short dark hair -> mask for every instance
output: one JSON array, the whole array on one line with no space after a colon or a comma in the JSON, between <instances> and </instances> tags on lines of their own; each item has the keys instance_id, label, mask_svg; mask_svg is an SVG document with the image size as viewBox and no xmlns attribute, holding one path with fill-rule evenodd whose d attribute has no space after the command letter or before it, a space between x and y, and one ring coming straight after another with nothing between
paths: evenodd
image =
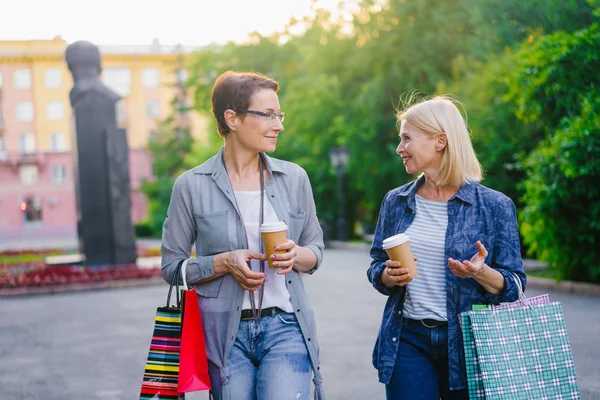
<instances>
[{"instance_id":1,"label":"short dark hair","mask_svg":"<svg viewBox=\"0 0 600 400\"><path fill-rule=\"evenodd\" d=\"M224 136L231 132L225 120L224 113L227 109L236 110L243 110L248 109L251 97L261 89L271 89L278 93L279 87L278 82L264 75L253 72L242 72L226 71L219 76L216 80L211 93L212 111L217 123L217 127L220 135Z\"/></svg>"}]
</instances>

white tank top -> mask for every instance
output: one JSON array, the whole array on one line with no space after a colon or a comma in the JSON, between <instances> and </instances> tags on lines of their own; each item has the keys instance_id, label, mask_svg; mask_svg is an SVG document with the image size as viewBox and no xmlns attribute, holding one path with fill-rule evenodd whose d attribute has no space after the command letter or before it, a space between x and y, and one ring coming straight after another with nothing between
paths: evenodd
<instances>
[{"instance_id":1,"label":"white tank top","mask_svg":"<svg viewBox=\"0 0 600 400\"><path fill-rule=\"evenodd\" d=\"M259 242L260 195L260 191L234 191L236 199L245 226L249 249L260 253ZM264 290L262 308L274 307L278 307L286 312L293 312L293 307L291 303L290 296L285 283L285 275L278 274L279 269L270 269L265 261L265 273L268 280L264 285ZM264 222L277 222L278 218L267 196L265 194L264 207ZM243 309L251 309L249 292L245 290L243 304ZM250 266L253 271L260 271L260 260L250 260ZM258 307L258 291L254 291L256 303Z\"/></svg>"}]
</instances>

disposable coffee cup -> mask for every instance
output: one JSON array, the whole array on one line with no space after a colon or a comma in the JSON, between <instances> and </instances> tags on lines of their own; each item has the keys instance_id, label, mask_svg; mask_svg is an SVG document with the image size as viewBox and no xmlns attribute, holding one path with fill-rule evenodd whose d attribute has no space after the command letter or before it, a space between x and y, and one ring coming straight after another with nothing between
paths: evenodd
<instances>
[{"instance_id":1,"label":"disposable coffee cup","mask_svg":"<svg viewBox=\"0 0 600 400\"><path fill-rule=\"evenodd\" d=\"M383 241L383 248L387 253L389 257L392 261L399 261L401 264L401 268L408 268L411 278L413 279L418 275L416 265L410 246L408 235L401 233L388 238Z\"/></svg>"},{"instance_id":2,"label":"disposable coffee cup","mask_svg":"<svg viewBox=\"0 0 600 400\"><path fill-rule=\"evenodd\" d=\"M284 253L288 250L275 250L275 246L284 243L287 239L287 232L288 228L284 221L279 221L271 223L263 223L260 228L265 251L267 257L269 268L280 268L272 265L273 261L270 255Z\"/></svg>"}]
</instances>

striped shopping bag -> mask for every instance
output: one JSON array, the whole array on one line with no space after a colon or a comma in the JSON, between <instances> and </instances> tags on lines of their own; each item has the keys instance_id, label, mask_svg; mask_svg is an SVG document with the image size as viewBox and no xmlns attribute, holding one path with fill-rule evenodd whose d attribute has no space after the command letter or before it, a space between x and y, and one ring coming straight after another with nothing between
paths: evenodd
<instances>
[{"instance_id":1,"label":"striped shopping bag","mask_svg":"<svg viewBox=\"0 0 600 400\"><path fill-rule=\"evenodd\" d=\"M159 307L156 314L154 330L145 369L140 396L140 400L157 399L178 399L178 382L180 347L181 335L181 310L177 307Z\"/></svg>"},{"instance_id":2,"label":"striped shopping bag","mask_svg":"<svg viewBox=\"0 0 600 400\"><path fill-rule=\"evenodd\" d=\"M181 335L181 329L182 313L180 304L179 285L178 280L179 268L173 275L168 294L166 306L157 308L153 334L144 373L140 395L140 400L184 399L184 395L178 393L178 381ZM170 306L170 297L175 284L177 301L175 306Z\"/></svg>"}]
</instances>

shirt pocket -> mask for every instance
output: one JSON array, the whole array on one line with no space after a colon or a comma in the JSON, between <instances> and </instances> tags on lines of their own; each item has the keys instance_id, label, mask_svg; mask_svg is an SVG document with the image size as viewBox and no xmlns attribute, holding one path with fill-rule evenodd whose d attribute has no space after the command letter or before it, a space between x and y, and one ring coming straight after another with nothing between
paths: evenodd
<instances>
[{"instance_id":1,"label":"shirt pocket","mask_svg":"<svg viewBox=\"0 0 600 400\"><path fill-rule=\"evenodd\" d=\"M298 244L299 239L304 228L305 221L306 217L305 211L299 208L298 212L288 212L288 219L287 223L288 227L288 238Z\"/></svg>"},{"instance_id":2,"label":"shirt pocket","mask_svg":"<svg viewBox=\"0 0 600 400\"><path fill-rule=\"evenodd\" d=\"M479 239L488 252L488 256L485 261L486 265L491 265L493 245L493 236L479 233L459 233L450 239L452 244L449 247L449 257L459 261L469 260L478 252L476 243ZM481 285L473 279L460 279L459 291L462 301L470 308L470 304L474 301L483 304L481 301Z\"/></svg>"},{"instance_id":3,"label":"shirt pocket","mask_svg":"<svg viewBox=\"0 0 600 400\"><path fill-rule=\"evenodd\" d=\"M476 244L477 241L481 241L488 252L488 256L486 259L486 264L490 265L492 257L493 245L493 238L491 235L476 233L460 233L450 238L450 246L448 246L449 253L449 257L453 258L460 261L469 260L478 252Z\"/></svg>"},{"instance_id":4,"label":"shirt pocket","mask_svg":"<svg viewBox=\"0 0 600 400\"><path fill-rule=\"evenodd\" d=\"M202 256L219 254L230 250L228 220L228 216L229 210L226 210L218 212L200 215L198 214L195 216L197 224L197 235L196 239L199 250L200 250Z\"/></svg>"}]
</instances>

